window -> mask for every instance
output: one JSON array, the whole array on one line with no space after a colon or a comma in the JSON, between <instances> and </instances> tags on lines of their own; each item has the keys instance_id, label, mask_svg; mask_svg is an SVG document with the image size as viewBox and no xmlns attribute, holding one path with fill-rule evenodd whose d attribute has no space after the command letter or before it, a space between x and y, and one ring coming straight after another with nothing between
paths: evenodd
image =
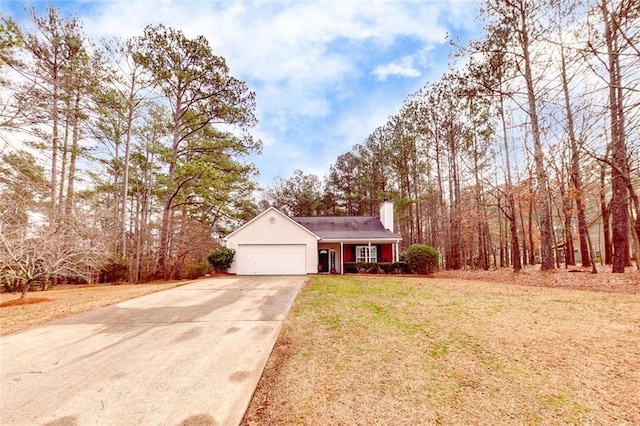
<instances>
[{"instance_id":1,"label":"window","mask_svg":"<svg viewBox=\"0 0 640 426\"><path fill-rule=\"evenodd\" d=\"M377 262L377 246L356 246L356 262Z\"/></svg>"}]
</instances>

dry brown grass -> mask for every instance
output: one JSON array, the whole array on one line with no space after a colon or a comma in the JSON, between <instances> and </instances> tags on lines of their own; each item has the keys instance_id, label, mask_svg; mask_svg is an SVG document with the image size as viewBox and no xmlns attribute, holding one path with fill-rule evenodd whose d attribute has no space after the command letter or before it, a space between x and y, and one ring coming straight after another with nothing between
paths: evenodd
<instances>
[{"instance_id":1,"label":"dry brown grass","mask_svg":"<svg viewBox=\"0 0 640 426\"><path fill-rule=\"evenodd\" d=\"M71 286L64 286L41 292L33 292L28 294L27 298L20 302L20 294L10 293L0 293L0 300L0 331L0 336L24 330L59 319L147 294L186 284L186 281L178 282L159 283L128 285Z\"/></svg>"},{"instance_id":2,"label":"dry brown grass","mask_svg":"<svg viewBox=\"0 0 640 426\"><path fill-rule=\"evenodd\" d=\"M476 280L526 286L564 288L605 292L640 294L640 271L635 267L627 267L624 274L612 274L610 265L598 265L596 274L591 274L591 268L584 268L575 266L563 267L549 271L541 272L538 265L534 267L528 266L518 273L514 273L511 269L479 270L449 271L440 271L430 276L434 278L446 278Z\"/></svg>"},{"instance_id":3,"label":"dry brown grass","mask_svg":"<svg viewBox=\"0 0 640 426\"><path fill-rule=\"evenodd\" d=\"M638 275L628 274L632 279L625 283L611 283L620 278L608 276L612 291L591 291L592 282L578 286L573 277L587 274L558 271L539 275L540 286L534 285L533 270L518 278L503 270L505 282L474 281L441 278L347 277L314 276L300 293L282 331L245 418L243 425L271 425L508 424L640 424L640 303ZM558 283L567 288L550 288L552 281ZM520 278L526 285L513 285Z\"/></svg>"}]
</instances>

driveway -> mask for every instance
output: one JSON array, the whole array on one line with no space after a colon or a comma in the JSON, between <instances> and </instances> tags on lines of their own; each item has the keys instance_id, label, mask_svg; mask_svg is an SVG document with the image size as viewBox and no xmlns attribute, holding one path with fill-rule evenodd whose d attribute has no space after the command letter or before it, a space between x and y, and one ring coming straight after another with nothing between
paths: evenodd
<instances>
[{"instance_id":1,"label":"driveway","mask_svg":"<svg viewBox=\"0 0 640 426\"><path fill-rule=\"evenodd\" d=\"M305 276L273 277L260 276L212 278L134 299L69 318L27 331L0 338L0 425L237 425L241 421L290 306L305 280Z\"/></svg>"}]
</instances>

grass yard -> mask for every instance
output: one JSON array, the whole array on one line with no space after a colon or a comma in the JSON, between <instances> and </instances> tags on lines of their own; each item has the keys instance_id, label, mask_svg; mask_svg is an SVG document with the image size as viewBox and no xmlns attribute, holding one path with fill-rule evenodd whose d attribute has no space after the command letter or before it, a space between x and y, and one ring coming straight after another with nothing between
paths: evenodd
<instances>
[{"instance_id":1,"label":"grass yard","mask_svg":"<svg viewBox=\"0 0 640 426\"><path fill-rule=\"evenodd\" d=\"M640 295L557 288L526 287L510 284L445 279L355 276L314 276L300 293L286 321L244 421L244 425L281 424L330 425L467 424L640 424Z\"/></svg>"}]
</instances>

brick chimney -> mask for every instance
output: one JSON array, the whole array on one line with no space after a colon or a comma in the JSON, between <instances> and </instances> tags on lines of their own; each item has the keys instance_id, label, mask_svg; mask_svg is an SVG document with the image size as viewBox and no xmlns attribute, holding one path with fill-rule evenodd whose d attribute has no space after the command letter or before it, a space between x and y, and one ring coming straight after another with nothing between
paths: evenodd
<instances>
[{"instance_id":1,"label":"brick chimney","mask_svg":"<svg viewBox=\"0 0 640 426\"><path fill-rule=\"evenodd\" d=\"M389 231L394 232L394 203L387 199L386 198L380 206L380 220L384 227Z\"/></svg>"}]
</instances>

